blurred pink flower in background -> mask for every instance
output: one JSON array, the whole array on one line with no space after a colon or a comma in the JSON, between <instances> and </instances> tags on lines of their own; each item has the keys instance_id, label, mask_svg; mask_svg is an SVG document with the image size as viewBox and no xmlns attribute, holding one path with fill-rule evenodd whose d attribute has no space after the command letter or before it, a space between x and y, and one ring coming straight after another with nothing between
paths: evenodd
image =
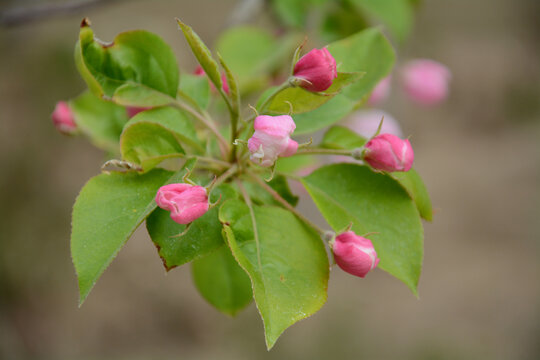
<instances>
[{"instance_id":1,"label":"blurred pink flower in background","mask_svg":"<svg viewBox=\"0 0 540 360\"><path fill-rule=\"evenodd\" d=\"M365 110L359 110L350 115L342 125L354 131L365 138L369 138L373 136L377 130L382 118L384 117L381 133L389 133L401 137L403 136L401 128L399 124L391 115L384 111L377 109L369 109Z\"/></svg>"},{"instance_id":2,"label":"blurred pink flower in background","mask_svg":"<svg viewBox=\"0 0 540 360\"><path fill-rule=\"evenodd\" d=\"M151 107L137 107L127 106L126 109L127 114L130 119L139 113L146 110L151 109Z\"/></svg>"},{"instance_id":3,"label":"blurred pink flower in background","mask_svg":"<svg viewBox=\"0 0 540 360\"><path fill-rule=\"evenodd\" d=\"M449 89L449 82L451 78L451 73L447 67L435 61L427 59L418 59L410 61L403 66L401 70L401 76L402 84L406 93L410 99L420 104L427 105L434 105L441 102L447 98Z\"/></svg>"},{"instance_id":4,"label":"blurred pink flower in background","mask_svg":"<svg viewBox=\"0 0 540 360\"><path fill-rule=\"evenodd\" d=\"M66 135L71 135L77 130L77 126L74 120L73 114L68 104L63 101L58 101L51 116L54 125L59 132Z\"/></svg>"},{"instance_id":5,"label":"blurred pink flower in background","mask_svg":"<svg viewBox=\"0 0 540 360\"><path fill-rule=\"evenodd\" d=\"M391 85L391 75L384 78L376 85L371 94L368 100L368 105L373 106L378 105L387 99L390 93Z\"/></svg>"}]
</instances>

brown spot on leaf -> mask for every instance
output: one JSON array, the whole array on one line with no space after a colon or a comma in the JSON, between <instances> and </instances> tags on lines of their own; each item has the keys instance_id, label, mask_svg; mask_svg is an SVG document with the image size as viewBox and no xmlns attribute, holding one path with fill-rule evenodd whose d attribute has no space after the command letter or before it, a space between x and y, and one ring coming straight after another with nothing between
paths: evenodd
<instances>
[{"instance_id":1,"label":"brown spot on leaf","mask_svg":"<svg viewBox=\"0 0 540 360\"><path fill-rule=\"evenodd\" d=\"M157 243L153 242L158 252L158 254L161 260L166 271L168 272L176 267L177 267L177 265L169 266L167 264L165 258L160 255L160 252L161 248Z\"/></svg>"}]
</instances>

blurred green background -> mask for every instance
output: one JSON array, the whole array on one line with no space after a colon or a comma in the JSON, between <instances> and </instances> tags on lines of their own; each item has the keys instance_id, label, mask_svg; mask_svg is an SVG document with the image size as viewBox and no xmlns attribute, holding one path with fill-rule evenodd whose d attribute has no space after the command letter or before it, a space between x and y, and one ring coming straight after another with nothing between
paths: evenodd
<instances>
[{"instance_id":1,"label":"blurred green background","mask_svg":"<svg viewBox=\"0 0 540 360\"><path fill-rule=\"evenodd\" d=\"M100 280L82 308L77 308L77 284L69 253L70 213L75 197L87 179L98 173L104 155L83 139L62 137L53 127L49 117L57 100L72 98L86 87L76 71L72 55L81 18L88 15L101 39L111 40L117 32L138 27L160 34L174 49L182 69L195 69L194 59L174 22L175 16L192 25L208 44L229 25L236 0L160 1L111 1L73 13L0 28L0 332L0 359L110 360L139 359L523 359L540 359L539 171L540 167L540 3L536 0L425 1L419 10L411 39L398 49L399 60L415 57L433 58L447 65L453 73L450 98L441 106L427 109L412 105L395 91L385 108L401 122L406 134L411 134L416 156L415 163L430 191L436 212L434 223L425 223L425 262L419 288L420 298L416 299L404 285L380 270L361 280L338 270L331 273L328 302L320 312L287 330L270 353L265 350L262 324L253 304L234 320L217 312L195 292L187 266L166 273L151 241L140 228ZM22 6L43 5L43 1L0 1L0 11ZM263 14L249 19L250 23L264 25L268 20ZM304 211L314 211L307 201L301 205Z\"/></svg>"}]
</instances>

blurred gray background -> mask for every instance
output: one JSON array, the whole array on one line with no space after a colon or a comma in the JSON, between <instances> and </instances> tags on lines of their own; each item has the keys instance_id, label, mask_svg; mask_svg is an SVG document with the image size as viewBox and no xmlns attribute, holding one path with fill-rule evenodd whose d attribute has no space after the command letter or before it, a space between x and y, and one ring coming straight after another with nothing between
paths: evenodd
<instances>
[{"instance_id":1,"label":"blurred gray background","mask_svg":"<svg viewBox=\"0 0 540 360\"><path fill-rule=\"evenodd\" d=\"M253 304L234 319L218 313L198 295L192 284L188 265L166 273L153 245L141 228L98 282L82 309L77 308L77 284L69 253L70 213L75 197L87 179L98 173L104 155L83 139L63 137L56 132L49 118L56 101L73 97L86 87L76 71L72 55L81 18L88 15L101 39L111 40L117 32L140 27L160 34L175 49L181 67L191 71L196 65L174 21L175 15L192 26L210 44L225 27L234 1L114 1L65 16L52 17L0 30L0 359L53 359L57 360L126 359L532 359L540 359L539 165L540 103L540 3L536 0L426 0L418 14L413 36L398 52L401 58L428 57L445 63L453 73L450 99L441 106L427 109L412 105L395 92L385 108L401 122L406 134L411 134L416 156L415 165L424 178L437 211L433 223L425 223L425 264L419 287L420 299L416 299L405 286L379 269L362 280L337 270L331 273L328 302L320 312L287 330L270 353L265 350L262 323ZM0 1L0 11L19 6L35 6L42 1Z\"/></svg>"}]
</instances>

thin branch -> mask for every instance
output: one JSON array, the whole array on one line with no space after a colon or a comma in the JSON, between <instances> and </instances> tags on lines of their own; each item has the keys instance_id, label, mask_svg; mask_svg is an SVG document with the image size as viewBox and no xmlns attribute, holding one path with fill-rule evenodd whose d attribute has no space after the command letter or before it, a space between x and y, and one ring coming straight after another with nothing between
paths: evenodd
<instances>
[{"instance_id":1,"label":"thin branch","mask_svg":"<svg viewBox=\"0 0 540 360\"><path fill-rule=\"evenodd\" d=\"M237 179L237 184L241 192L245 202L248 207L250 214L253 229L255 244L256 242L258 267L264 282L264 274L262 270L262 264L260 252L260 242L255 215L252 203L248 193L241 181Z\"/></svg>"},{"instance_id":2,"label":"thin branch","mask_svg":"<svg viewBox=\"0 0 540 360\"><path fill-rule=\"evenodd\" d=\"M36 5L32 7L18 7L6 10L0 13L0 27L9 27L46 19L52 17L66 15L88 10L89 9L100 5L111 4L119 1L111 0L81 0L61 3Z\"/></svg>"},{"instance_id":3,"label":"thin branch","mask_svg":"<svg viewBox=\"0 0 540 360\"><path fill-rule=\"evenodd\" d=\"M220 144L220 148L222 152L222 156L225 157L229 149L229 144L227 141L219 131L212 120L204 116L188 105L179 101L175 101L174 105L183 110L184 110L192 115L198 120L202 122L207 128L211 130L218 139L218 141Z\"/></svg>"},{"instance_id":4,"label":"thin branch","mask_svg":"<svg viewBox=\"0 0 540 360\"><path fill-rule=\"evenodd\" d=\"M264 0L240 0L235 7L231 13L227 22L227 26L232 26L240 24L245 23L252 19L259 13L263 10L264 4Z\"/></svg>"},{"instance_id":5,"label":"thin branch","mask_svg":"<svg viewBox=\"0 0 540 360\"><path fill-rule=\"evenodd\" d=\"M338 155L351 156L352 152L351 150L330 149L320 148L305 148L297 151L293 156L296 155Z\"/></svg>"},{"instance_id":6,"label":"thin branch","mask_svg":"<svg viewBox=\"0 0 540 360\"><path fill-rule=\"evenodd\" d=\"M301 220L307 224L321 234L325 234L325 231L305 217L304 215L299 212L271 187L258 176L249 172L248 171L248 175L277 201L294 214Z\"/></svg>"}]
</instances>

